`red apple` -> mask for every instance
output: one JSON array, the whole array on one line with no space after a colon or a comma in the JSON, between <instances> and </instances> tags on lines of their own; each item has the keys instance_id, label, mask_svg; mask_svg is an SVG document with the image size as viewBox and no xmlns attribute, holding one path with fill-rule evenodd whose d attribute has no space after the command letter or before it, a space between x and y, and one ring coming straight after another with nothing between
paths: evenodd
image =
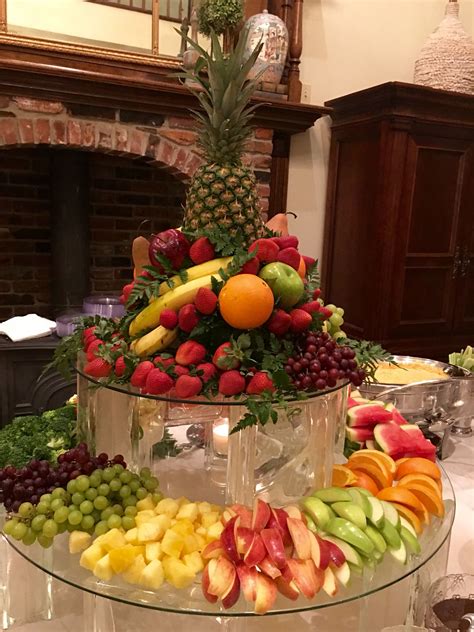
<instances>
[{"instance_id":1,"label":"red apple","mask_svg":"<svg viewBox=\"0 0 474 632\"><path fill-rule=\"evenodd\" d=\"M233 518L237 516L236 512L235 512L229 507L224 510L224 511L221 518L222 523L225 525Z\"/></svg>"},{"instance_id":2,"label":"red apple","mask_svg":"<svg viewBox=\"0 0 474 632\"><path fill-rule=\"evenodd\" d=\"M329 566L324 572L324 578L322 588L328 595L332 597L336 595L338 589L337 587L336 578L332 569Z\"/></svg>"},{"instance_id":3,"label":"red apple","mask_svg":"<svg viewBox=\"0 0 474 632\"><path fill-rule=\"evenodd\" d=\"M252 529L240 526L236 529L236 541L237 551L242 558L247 552L249 550L254 538L255 533Z\"/></svg>"},{"instance_id":4,"label":"red apple","mask_svg":"<svg viewBox=\"0 0 474 632\"><path fill-rule=\"evenodd\" d=\"M204 560L208 560L222 556L227 557L224 551L224 549L220 540L215 540L207 545L202 551L201 555Z\"/></svg>"},{"instance_id":5,"label":"red apple","mask_svg":"<svg viewBox=\"0 0 474 632\"><path fill-rule=\"evenodd\" d=\"M265 614L274 604L277 594L277 588L274 581L262 573L258 573L256 579L256 591L255 608L254 610L256 614Z\"/></svg>"},{"instance_id":6,"label":"red apple","mask_svg":"<svg viewBox=\"0 0 474 632\"><path fill-rule=\"evenodd\" d=\"M317 568L324 570L328 567L331 560L329 546L328 548L327 543L318 536L311 532L310 531L311 547L311 557Z\"/></svg>"},{"instance_id":7,"label":"red apple","mask_svg":"<svg viewBox=\"0 0 474 632\"><path fill-rule=\"evenodd\" d=\"M316 595L324 581L324 572L317 568L312 560L301 560L291 559L287 562L293 579L297 587L306 598L311 599Z\"/></svg>"},{"instance_id":8,"label":"red apple","mask_svg":"<svg viewBox=\"0 0 474 632\"><path fill-rule=\"evenodd\" d=\"M258 573L255 567L247 567L244 563L239 563L236 568L238 577L239 577L241 587L244 597L247 602L254 603L256 598L256 587L257 575Z\"/></svg>"},{"instance_id":9,"label":"red apple","mask_svg":"<svg viewBox=\"0 0 474 632\"><path fill-rule=\"evenodd\" d=\"M262 539L258 533L254 533L254 537L250 546L244 557L244 561L247 566L256 566L263 560L266 555L266 550L264 545Z\"/></svg>"},{"instance_id":10,"label":"red apple","mask_svg":"<svg viewBox=\"0 0 474 632\"><path fill-rule=\"evenodd\" d=\"M164 269L160 261L160 255L166 257L174 271L178 271L182 266L185 259L189 253L191 244L181 231L174 229L170 229L161 232L153 236L150 243L149 250L149 258L152 264L162 271Z\"/></svg>"},{"instance_id":11,"label":"red apple","mask_svg":"<svg viewBox=\"0 0 474 632\"><path fill-rule=\"evenodd\" d=\"M240 556L237 549L236 536L236 531L238 527L238 517L234 516L226 525L222 533L221 532L220 540L225 552L230 560L234 562L240 561Z\"/></svg>"},{"instance_id":12,"label":"red apple","mask_svg":"<svg viewBox=\"0 0 474 632\"><path fill-rule=\"evenodd\" d=\"M201 582L202 592L207 601L211 603L216 603L218 598L216 596L209 593L209 586L210 582L209 575L209 564L204 569L202 574L202 578Z\"/></svg>"},{"instance_id":13,"label":"red apple","mask_svg":"<svg viewBox=\"0 0 474 632\"><path fill-rule=\"evenodd\" d=\"M331 563L336 567L340 567L346 562L346 558L343 552L337 545L332 542L325 540L321 540L329 550L329 554Z\"/></svg>"},{"instance_id":14,"label":"red apple","mask_svg":"<svg viewBox=\"0 0 474 632\"><path fill-rule=\"evenodd\" d=\"M289 517L297 519L303 521L305 525L307 523L306 522L303 514L299 508L295 505L289 505L284 508L284 510Z\"/></svg>"},{"instance_id":15,"label":"red apple","mask_svg":"<svg viewBox=\"0 0 474 632\"><path fill-rule=\"evenodd\" d=\"M260 570L271 578L275 579L283 574L281 572L275 564L268 555L264 559L259 562L258 566Z\"/></svg>"},{"instance_id":16,"label":"red apple","mask_svg":"<svg viewBox=\"0 0 474 632\"><path fill-rule=\"evenodd\" d=\"M278 590L280 593L289 599L294 601L298 599L300 593L294 581L287 581L284 577L280 576L274 580Z\"/></svg>"},{"instance_id":17,"label":"red apple","mask_svg":"<svg viewBox=\"0 0 474 632\"><path fill-rule=\"evenodd\" d=\"M237 602L240 596L240 583L237 572L235 572L234 582L233 583L227 592L227 593L222 596L222 604L225 609L229 609Z\"/></svg>"},{"instance_id":18,"label":"red apple","mask_svg":"<svg viewBox=\"0 0 474 632\"><path fill-rule=\"evenodd\" d=\"M288 528L287 523L288 514L283 509L277 508L271 508L271 515L267 525L268 528L275 528L279 530L284 544L286 546L292 543Z\"/></svg>"},{"instance_id":19,"label":"red apple","mask_svg":"<svg viewBox=\"0 0 474 632\"><path fill-rule=\"evenodd\" d=\"M277 568L284 568L286 565L286 556L283 542L279 529L267 528L261 531L260 534L266 549L270 558Z\"/></svg>"},{"instance_id":20,"label":"red apple","mask_svg":"<svg viewBox=\"0 0 474 632\"><path fill-rule=\"evenodd\" d=\"M307 560L311 559L311 545L310 532L301 520L289 517L287 523L297 556L301 560Z\"/></svg>"},{"instance_id":21,"label":"red apple","mask_svg":"<svg viewBox=\"0 0 474 632\"><path fill-rule=\"evenodd\" d=\"M345 562L338 568L334 568L334 573L338 582L342 584L343 586L347 586L349 582L351 573L350 568L347 562Z\"/></svg>"},{"instance_id":22,"label":"red apple","mask_svg":"<svg viewBox=\"0 0 474 632\"><path fill-rule=\"evenodd\" d=\"M209 579L209 584L207 589L210 594L220 598L227 594L233 585L235 580L236 571L234 566L231 561L223 557L221 557L216 560L212 559L207 566Z\"/></svg>"},{"instance_id":23,"label":"red apple","mask_svg":"<svg viewBox=\"0 0 474 632\"><path fill-rule=\"evenodd\" d=\"M232 512L240 517L240 527L252 528L252 511L247 507L243 505L239 504L235 504L228 508Z\"/></svg>"},{"instance_id":24,"label":"red apple","mask_svg":"<svg viewBox=\"0 0 474 632\"><path fill-rule=\"evenodd\" d=\"M252 520L252 529L258 532L266 527L271 515L271 511L269 505L263 501L257 498L254 504Z\"/></svg>"}]
</instances>

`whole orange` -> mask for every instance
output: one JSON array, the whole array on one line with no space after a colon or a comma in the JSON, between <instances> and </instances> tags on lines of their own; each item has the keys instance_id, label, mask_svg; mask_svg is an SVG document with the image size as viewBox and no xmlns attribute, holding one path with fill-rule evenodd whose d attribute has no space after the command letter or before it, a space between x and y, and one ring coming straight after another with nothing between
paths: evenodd
<instances>
[{"instance_id":1,"label":"whole orange","mask_svg":"<svg viewBox=\"0 0 474 632\"><path fill-rule=\"evenodd\" d=\"M219 294L219 307L222 317L228 324L237 329L251 329L259 327L269 319L274 306L274 298L273 293L268 284L256 275L250 274L240 274L230 278L225 284Z\"/></svg>"}]
</instances>

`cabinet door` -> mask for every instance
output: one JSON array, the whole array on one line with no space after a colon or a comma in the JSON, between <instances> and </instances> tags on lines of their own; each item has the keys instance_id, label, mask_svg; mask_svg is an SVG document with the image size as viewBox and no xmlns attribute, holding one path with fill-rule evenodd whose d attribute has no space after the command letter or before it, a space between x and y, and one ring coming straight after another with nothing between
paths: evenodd
<instances>
[{"instance_id":1,"label":"cabinet door","mask_svg":"<svg viewBox=\"0 0 474 632\"><path fill-rule=\"evenodd\" d=\"M409 137L406 157L404 185L402 193L398 225L396 266L399 270L393 290L392 313L392 335L397 337L432 336L446 334L452 331L453 325L456 285L453 275L453 266L460 224L462 194L468 172L468 158L469 142L460 139L436 138L421 135Z\"/></svg>"}]
</instances>

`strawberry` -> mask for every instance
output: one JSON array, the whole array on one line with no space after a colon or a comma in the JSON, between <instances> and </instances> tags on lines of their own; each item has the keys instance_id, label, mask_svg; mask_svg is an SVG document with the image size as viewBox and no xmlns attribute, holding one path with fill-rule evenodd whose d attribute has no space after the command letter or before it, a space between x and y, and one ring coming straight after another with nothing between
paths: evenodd
<instances>
[{"instance_id":1,"label":"strawberry","mask_svg":"<svg viewBox=\"0 0 474 632\"><path fill-rule=\"evenodd\" d=\"M186 367L179 365L175 365L173 369L174 374L178 377L179 377L183 375L188 375L189 373L189 369Z\"/></svg>"},{"instance_id":2,"label":"strawberry","mask_svg":"<svg viewBox=\"0 0 474 632\"><path fill-rule=\"evenodd\" d=\"M272 381L266 372L261 371L256 373L251 379L245 391L249 394L259 394L265 391L271 392L275 392L275 387Z\"/></svg>"},{"instance_id":3,"label":"strawberry","mask_svg":"<svg viewBox=\"0 0 474 632\"><path fill-rule=\"evenodd\" d=\"M324 318L327 319L331 317L333 312L327 308L323 306L321 306L319 311L320 311Z\"/></svg>"},{"instance_id":4,"label":"strawberry","mask_svg":"<svg viewBox=\"0 0 474 632\"><path fill-rule=\"evenodd\" d=\"M219 380L219 384L218 389L220 393L226 396L230 396L235 395L242 393L245 389L245 378L236 370L229 370L222 373Z\"/></svg>"},{"instance_id":5,"label":"strawberry","mask_svg":"<svg viewBox=\"0 0 474 632\"><path fill-rule=\"evenodd\" d=\"M199 377L194 377L187 375L183 375L177 378L175 389L175 393L178 398L187 399L195 396L199 394L202 388L202 383Z\"/></svg>"},{"instance_id":6,"label":"strawberry","mask_svg":"<svg viewBox=\"0 0 474 632\"><path fill-rule=\"evenodd\" d=\"M90 363L96 356L97 358L97 352L99 348L100 347L104 345L104 341L97 339L96 339L88 345L86 356L87 354L87 359Z\"/></svg>"},{"instance_id":7,"label":"strawberry","mask_svg":"<svg viewBox=\"0 0 474 632\"><path fill-rule=\"evenodd\" d=\"M86 364L83 371L92 377L98 378L107 377L112 372L112 365L105 360L101 358L95 358Z\"/></svg>"},{"instance_id":8,"label":"strawberry","mask_svg":"<svg viewBox=\"0 0 474 632\"><path fill-rule=\"evenodd\" d=\"M213 378L217 371L216 367L211 363L201 363L196 366L196 370L203 373L199 375L199 376L204 383L206 383Z\"/></svg>"},{"instance_id":9,"label":"strawberry","mask_svg":"<svg viewBox=\"0 0 474 632\"><path fill-rule=\"evenodd\" d=\"M180 345L177 350L175 356L177 364L184 366L188 366L192 364L198 364L204 360L207 352L205 347L201 344L193 340L188 340Z\"/></svg>"},{"instance_id":10,"label":"strawberry","mask_svg":"<svg viewBox=\"0 0 474 632\"><path fill-rule=\"evenodd\" d=\"M319 298L321 294L321 290L322 289L318 288L313 291L313 299L315 299L315 300Z\"/></svg>"},{"instance_id":11,"label":"strawberry","mask_svg":"<svg viewBox=\"0 0 474 632\"><path fill-rule=\"evenodd\" d=\"M157 356L154 360L154 364L157 368L164 369L175 364L175 359L171 357L172 358L164 358L160 356Z\"/></svg>"},{"instance_id":12,"label":"strawberry","mask_svg":"<svg viewBox=\"0 0 474 632\"><path fill-rule=\"evenodd\" d=\"M85 343L87 338L91 336L93 336L95 337L96 326L94 325L83 330L82 336L83 338L84 343Z\"/></svg>"},{"instance_id":13,"label":"strawberry","mask_svg":"<svg viewBox=\"0 0 474 632\"><path fill-rule=\"evenodd\" d=\"M178 320L180 328L187 333L189 333L195 328L199 321L199 317L196 310L195 306L192 304L187 304L179 310Z\"/></svg>"},{"instance_id":14,"label":"strawberry","mask_svg":"<svg viewBox=\"0 0 474 632\"><path fill-rule=\"evenodd\" d=\"M321 305L318 300L314 300L312 301L299 306L299 309L306 311L311 314L311 313L319 311L321 307Z\"/></svg>"},{"instance_id":15,"label":"strawberry","mask_svg":"<svg viewBox=\"0 0 474 632\"><path fill-rule=\"evenodd\" d=\"M132 291L133 291L134 287L134 283L133 282L124 286L122 290L122 295L124 298L125 302L127 302Z\"/></svg>"},{"instance_id":16,"label":"strawberry","mask_svg":"<svg viewBox=\"0 0 474 632\"><path fill-rule=\"evenodd\" d=\"M230 342L227 342L220 345L214 353L212 361L218 369L225 370L236 369L240 367L240 363L238 359L228 354L232 352L232 346Z\"/></svg>"},{"instance_id":17,"label":"strawberry","mask_svg":"<svg viewBox=\"0 0 474 632\"><path fill-rule=\"evenodd\" d=\"M302 255L306 266L306 270L310 269L316 262L317 261L313 258L308 256Z\"/></svg>"},{"instance_id":18,"label":"strawberry","mask_svg":"<svg viewBox=\"0 0 474 632\"><path fill-rule=\"evenodd\" d=\"M189 255L194 264L200 264L211 260L215 258L215 251L214 247L210 241L207 237L201 237L194 242L190 248Z\"/></svg>"},{"instance_id":19,"label":"strawberry","mask_svg":"<svg viewBox=\"0 0 474 632\"><path fill-rule=\"evenodd\" d=\"M307 330L312 323L312 319L311 314L304 310L297 308L290 311L291 321L291 325L290 327L293 332L301 332Z\"/></svg>"},{"instance_id":20,"label":"strawberry","mask_svg":"<svg viewBox=\"0 0 474 632\"><path fill-rule=\"evenodd\" d=\"M217 305L218 298L216 294L211 290L202 286L198 291L194 300L194 304L199 312L203 314L208 315L212 314L215 310Z\"/></svg>"},{"instance_id":21,"label":"strawberry","mask_svg":"<svg viewBox=\"0 0 474 632\"><path fill-rule=\"evenodd\" d=\"M83 347L84 351L87 351L90 345L96 340L98 340L98 339L94 334L90 334L84 339L84 343Z\"/></svg>"},{"instance_id":22,"label":"strawberry","mask_svg":"<svg viewBox=\"0 0 474 632\"><path fill-rule=\"evenodd\" d=\"M258 257L254 255L254 257L245 263L241 269L239 273L240 274L252 274L257 275L260 269L260 261Z\"/></svg>"},{"instance_id":23,"label":"strawberry","mask_svg":"<svg viewBox=\"0 0 474 632\"><path fill-rule=\"evenodd\" d=\"M249 247L248 251L251 252L255 251L260 261L265 261L263 262L270 263L276 261L278 256L279 248L277 244L270 239L258 239Z\"/></svg>"},{"instance_id":24,"label":"strawberry","mask_svg":"<svg viewBox=\"0 0 474 632\"><path fill-rule=\"evenodd\" d=\"M161 312L160 317L159 324L167 329L173 330L178 324L178 314L173 309L166 308Z\"/></svg>"},{"instance_id":25,"label":"strawberry","mask_svg":"<svg viewBox=\"0 0 474 632\"><path fill-rule=\"evenodd\" d=\"M119 302L123 305L125 305L126 301L125 297L122 293L119 298Z\"/></svg>"},{"instance_id":26,"label":"strawberry","mask_svg":"<svg viewBox=\"0 0 474 632\"><path fill-rule=\"evenodd\" d=\"M130 382L132 386L140 388L144 387L147 377L148 373L155 368L151 361L141 361L137 366L131 376Z\"/></svg>"},{"instance_id":27,"label":"strawberry","mask_svg":"<svg viewBox=\"0 0 474 632\"><path fill-rule=\"evenodd\" d=\"M124 375L126 368L125 362L125 358L123 356L119 356L115 361L114 372L117 377L121 377Z\"/></svg>"},{"instance_id":28,"label":"strawberry","mask_svg":"<svg viewBox=\"0 0 474 632\"><path fill-rule=\"evenodd\" d=\"M297 237L293 235L288 235L286 236L281 236L272 238L273 241L278 245L280 250L283 250L287 248L291 248L298 249L299 241Z\"/></svg>"},{"instance_id":29,"label":"strawberry","mask_svg":"<svg viewBox=\"0 0 474 632\"><path fill-rule=\"evenodd\" d=\"M148 372L145 385L142 391L153 395L161 395L170 391L174 384L173 379L166 373L157 368L154 368Z\"/></svg>"},{"instance_id":30,"label":"strawberry","mask_svg":"<svg viewBox=\"0 0 474 632\"><path fill-rule=\"evenodd\" d=\"M290 327L291 323L291 318L290 314L286 312L282 309L276 309L273 313L266 325L269 331L277 336L282 336L287 333Z\"/></svg>"},{"instance_id":31,"label":"strawberry","mask_svg":"<svg viewBox=\"0 0 474 632\"><path fill-rule=\"evenodd\" d=\"M286 248L279 251L277 260L288 265L296 270L300 269L299 268L301 256L295 248Z\"/></svg>"}]
</instances>

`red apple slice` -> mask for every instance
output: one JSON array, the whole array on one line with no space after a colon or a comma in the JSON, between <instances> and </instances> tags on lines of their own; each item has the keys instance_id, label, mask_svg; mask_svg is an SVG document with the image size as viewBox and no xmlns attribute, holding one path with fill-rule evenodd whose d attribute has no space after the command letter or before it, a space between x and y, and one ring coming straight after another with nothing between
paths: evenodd
<instances>
[{"instance_id":1,"label":"red apple slice","mask_svg":"<svg viewBox=\"0 0 474 632\"><path fill-rule=\"evenodd\" d=\"M218 598L216 596L209 593L209 586L210 582L209 575L209 564L204 569L202 575L201 584L202 592L206 600L212 603L216 603Z\"/></svg>"},{"instance_id":2,"label":"red apple slice","mask_svg":"<svg viewBox=\"0 0 474 632\"><path fill-rule=\"evenodd\" d=\"M287 581L284 577L280 576L274 580L276 585L279 592L286 597L291 600L297 600L300 594L300 593L294 581Z\"/></svg>"},{"instance_id":3,"label":"red apple slice","mask_svg":"<svg viewBox=\"0 0 474 632\"><path fill-rule=\"evenodd\" d=\"M320 538L315 534L309 531L311 543L311 558L318 569L325 570L329 565L331 559L328 546L326 546L327 543Z\"/></svg>"},{"instance_id":4,"label":"red apple slice","mask_svg":"<svg viewBox=\"0 0 474 632\"><path fill-rule=\"evenodd\" d=\"M212 542L207 545L202 551L201 555L204 560L208 560L222 556L227 557L220 539Z\"/></svg>"},{"instance_id":5,"label":"red apple slice","mask_svg":"<svg viewBox=\"0 0 474 632\"><path fill-rule=\"evenodd\" d=\"M247 602L254 603L256 599L256 587L257 575L258 573L255 567L247 567L244 563L239 563L236 568L244 598Z\"/></svg>"},{"instance_id":6,"label":"red apple slice","mask_svg":"<svg viewBox=\"0 0 474 632\"><path fill-rule=\"evenodd\" d=\"M225 609L231 608L238 600L240 596L240 583L237 572L235 572L234 582L233 583L225 595L222 596L222 604Z\"/></svg>"},{"instance_id":7,"label":"red apple slice","mask_svg":"<svg viewBox=\"0 0 474 632\"><path fill-rule=\"evenodd\" d=\"M317 568L312 560L300 560L292 559L287 562L294 582L299 590L306 598L311 599L315 596L320 589L323 582L324 572Z\"/></svg>"},{"instance_id":8,"label":"red apple slice","mask_svg":"<svg viewBox=\"0 0 474 632\"><path fill-rule=\"evenodd\" d=\"M232 520L232 518L236 517L237 515L235 511L234 511L229 507L224 510L222 515L221 518L222 523L225 525Z\"/></svg>"},{"instance_id":9,"label":"red apple slice","mask_svg":"<svg viewBox=\"0 0 474 632\"><path fill-rule=\"evenodd\" d=\"M238 528L238 517L234 516L226 525L220 537L221 544L225 552L231 561L236 562L240 561L240 556L237 549L236 536L236 532Z\"/></svg>"},{"instance_id":10,"label":"red apple slice","mask_svg":"<svg viewBox=\"0 0 474 632\"><path fill-rule=\"evenodd\" d=\"M280 570L267 555L258 565L259 569L265 574L269 576L270 578L275 579L283 574Z\"/></svg>"},{"instance_id":11,"label":"red apple slice","mask_svg":"<svg viewBox=\"0 0 474 632\"><path fill-rule=\"evenodd\" d=\"M252 528L252 511L247 507L243 505L239 504L235 504L228 508L236 514L236 515L240 517L240 526L246 528Z\"/></svg>"},{"instance_id":12,"label":"red apple slice","mask_svg":"<svg viewBox=\"0 0 474 632\"><path fill-rule=\"evenodd\" d=\"M322 542L326 545L329 550L329 554L331 562L335 567L340 567L346 562L346 558L343 552L337 545L332 542L318 538Z\"/></svg>"},{"instance_id":13,"label":"red apple slice","mask_svg":"<svg viewBox=\"0 0 474 632\"><path fill-rule=\"evenodd\" d=\"M267 528L261 531L260 535L270 558L276 566L279 569L286 567L286 556L283 542L279 529Z\"/></svg>"},{"instance_id":14,"label":"red apple slice","mask_svg":"<svg viewBox=\"0 0 474 632\"><path fill-rule=\"evenodd\" d=\"M330 566L324 572L324 579L322 587L325 592L331 597L336 595L337 591L337 584L335 575Z\"/></svg>"},{"instance_id":15,"label":"red apple slice","mask_svg":"<svg viewBox=\"0 0 474 632\"><path fill-rule=\"evenodd\" d=\"M350 568L347 562L345 562L339 567L334 569L334 573L338 582L342 584L345 588L347 586L350 580L351 573Z\"/></svg>"},{"instance_id":16,"label":"red apple slice","mask_svg":"<svg viewBox=\"0 0 474 632\"><path fill-rule=\"evenodd\" d=\"M288 517L287 522L288 527L295 549L297 557L301 560L307 560L311 559L311 545L310 532L302 521L294 518Z\"/></svg>"},{"instance_id":17,"label":"red apple slice","mask_svg":"<svg viewBox=\"0 0 474 632\"><path fill-rule=\"evenodd\" d=\"M289 517L303 521L305 525L307 523L306 522L303 514L297 505L289 505L284 507L284 510Z\"/></svg>"},{"instance_id":18,"label":"red apple slice","mask_svg":"<svg viewBox=\"0 0 474 632\"><path fill-rule=\"evenodd\" d=\"M255 606L254 610L256 614L265 614L274 604L277 594L277 588L274 581L262 573L257 573L256 584L256 593Z\"/></svg>"},{"instance_id":19,"label":"red apple slice","mask_svg":"<svg viewBox=\"0 0 474 632\"><path fill-rule=\"evenodd\" d=\"M216 560L211 560L207 566L208 570L209 580L208 592L212 595L221 598L229 592L235 580L236 571L233 563L224 557L221 557Z\"/></svg>"},{"instance_id":20,"label":"red apple slice","mask_svg":"<svg viewBox=\"0 0 474 632\"><path fill-rule=\"evenodd\" d=\"M252 520L252 526L251 528L258 532L259 532L266 527L271 515L270 506L266 503L260 499L256 499L254 506Z\"/></svg>"},{"instance_id":21,"label":"red apple slice","mask_svg":"<svg viewBox=\"0 0 474 632\"><path fill-rule=\"evenodd\" d=\"M236 542L237 550L242 559L249 550L254 538L255 533L252 529L240 526L236 529Z\"/></svg>"},{"instance_id":22,"label":"red apple slice","mask_svg":"<svg viewBox=\"0 0 474 632\"><path fill-rule=\"evenodd\" d=\"M254 533L254 536L251 544L248 550L244 556L244 562L248 567L256 566L263 560L266 555L266 550L264 545L262 539L258 533Z\"/></svg>"},{"instance_id":23,"label":"red apple slice","mask_svg":"<svg viewBox=\"0 0 474 632\"><path fill-rule=\"evenodd\" d=\"M284 545L286 546L291 543L291 539L287 525L287 521L288 515L283 509L275 508L271 508L271 515L269 520L267 524L267 528L277 528L280 532Z\"/></svg>"}]
</instances>

